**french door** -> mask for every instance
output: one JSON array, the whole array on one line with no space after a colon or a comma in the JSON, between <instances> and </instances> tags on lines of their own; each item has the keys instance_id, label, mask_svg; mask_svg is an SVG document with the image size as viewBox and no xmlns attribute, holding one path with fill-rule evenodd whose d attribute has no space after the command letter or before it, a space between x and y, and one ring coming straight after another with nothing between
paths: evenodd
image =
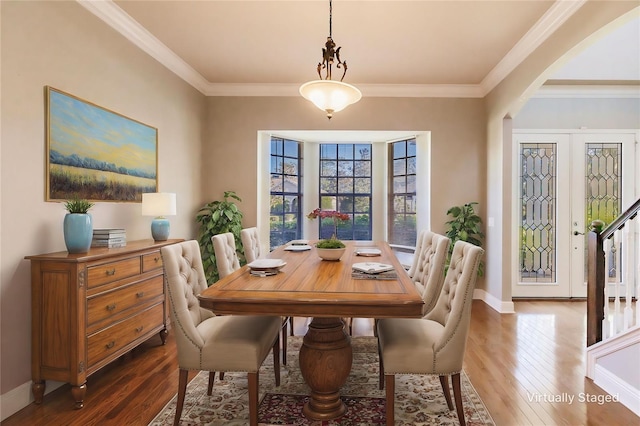
<instances>
[{"instance_id":1,"label":"french door","mask_svg":"<svg viewBox=\"0 0 640 426\"><path fill-rule=\"evenodd\" d=\"M513 225L517 230L514 245L518 252L512 287L512 297L555 298L586 297L586 260L587 234L592 220L599 219L609 225L634 199L635 173L633 164L635 155L635 134L575 133L514 133L514 191Z\"/></svg>"}]
</instances>

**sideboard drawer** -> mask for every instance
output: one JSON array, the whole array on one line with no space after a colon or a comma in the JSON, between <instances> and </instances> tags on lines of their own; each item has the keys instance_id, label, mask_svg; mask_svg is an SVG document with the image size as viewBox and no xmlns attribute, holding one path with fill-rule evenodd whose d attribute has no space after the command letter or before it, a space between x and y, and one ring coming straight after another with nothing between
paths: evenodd
<instances>
[{"instance_id":1,"label":"sideboard drawer","mask_svg":"<svg viewBox=\"0 0 640 426\"><path fill-rule=\"evenodd\" d=\"M149 309L144 311L117 324L115 324L89 337L87 345L87 361L89 368L93 365L101 360L114 354L137 339L144 335L153 328L163 324L163 315L164 311L162 302Z\"/></svg>"},{"instance_id":2,"label":"sideboard drawer","mask_svg":"<svg viewBox=\"0 0 640 426\"><path fill-rule=\"evenodd\" d=\"M108 263L102 265L90 267L88 269L88 288L99 286L116 280L137 275L141 273L140 256Z\"/></svg>"},{"instance_id":3,"label":"sideboard drawer","mask_svg":"<svg viewBox=\"0 0 640 426\"><path fill-rule=\"evenodd\" d=\"M159 251L157 252L143 255L142 260L142 268L143 272L147 272L153 270L162 268L163 264L161 255Z\"/></svg>"},{"instance_id":4,"label":"sideboard drawer","mask_svg":"<svg viewBox=\"0 0 640 426\"><path fill-rule=\"evenodd\" d=\"M163 296L163 276L161 275L147 280L123 287L113 291L105 292L97 296L87 300L87 322L88 326L106 319L137 305L142 304L155 298Z\"/></svg>"}]
</instances>

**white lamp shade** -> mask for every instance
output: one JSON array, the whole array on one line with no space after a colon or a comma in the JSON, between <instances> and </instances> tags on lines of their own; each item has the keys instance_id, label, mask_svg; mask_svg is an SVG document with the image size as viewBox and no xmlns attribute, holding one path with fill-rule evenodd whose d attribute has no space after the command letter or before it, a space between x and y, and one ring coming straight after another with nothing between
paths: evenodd
<instances>
[{"instance_id":1,"label":"white lamp shade","mask_svg":"<svg viewBox=\"0 0 640 426\"><path fill-rule=\"evenodd\" d=\"M142 216L167 216L176 214L176 193L142 193Z\"/></svg>"},{"instance_id":2,"label":"white lamp shade","mask_svg":"<svg viewBox=\"0 0 640 426\"><path fill-rule=\"evenodd\" d=\"M320 109L327 112L330 117L331 113L340 111L350 105L359 101L362 96L361 92L355 87L349 84L337 81L329 80L315 80L306 83L301 86L299 90L300 94L305 98L309 100Z\"/></svg>"}]
</instances>

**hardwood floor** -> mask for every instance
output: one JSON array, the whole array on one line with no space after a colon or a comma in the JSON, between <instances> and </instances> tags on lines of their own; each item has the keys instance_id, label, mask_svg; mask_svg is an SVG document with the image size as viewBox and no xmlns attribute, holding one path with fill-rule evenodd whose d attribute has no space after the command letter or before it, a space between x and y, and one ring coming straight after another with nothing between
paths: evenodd
<instances>
[{"instance_id":1,"label":"hardwood floor","mask_svg":"<svg viewBox=\"0 0 640 426\"><path fill-rule=\"evenodd\" d=\"M600 404L577 401L581 395L606 395L585 376L585 302L516 301L516 314L500 315L481 301L474 301L471 328L465 356L465 370L498 425L640 425L640 419L620 403L612 402ZM106 367L88 379L85 406L82 410L73 410L73 401L68 386L64 386L45 396L43 405L32 404L2 422L2 426L45 425L85 426L92 425L147 425L177 391L178 375L174 336L169 333L166 346L161 346L159 337L152 339L111 365ZM355 335L372 335L372 320L356 318L353 325ZM296 335L305 332L305 318L295 318ZM564 398L564 402L544 402L557 394Z\"/></svg>"}]
</instances>

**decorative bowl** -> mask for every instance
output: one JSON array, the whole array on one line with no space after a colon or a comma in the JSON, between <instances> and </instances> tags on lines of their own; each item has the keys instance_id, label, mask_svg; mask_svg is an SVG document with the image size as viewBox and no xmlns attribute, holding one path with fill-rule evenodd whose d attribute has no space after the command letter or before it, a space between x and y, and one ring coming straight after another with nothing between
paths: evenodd
<instances>
[{"instance_id":1,"label":"decorative bowl","mask_svg":"<svg viewBox=\"0 0 640 426\"><path fill-rule=\"evenodd\" d=\"M345 252L346 248L316 248L319 257L324 260L333 261L338 261Z\"/></svg>"}]
</instances>

